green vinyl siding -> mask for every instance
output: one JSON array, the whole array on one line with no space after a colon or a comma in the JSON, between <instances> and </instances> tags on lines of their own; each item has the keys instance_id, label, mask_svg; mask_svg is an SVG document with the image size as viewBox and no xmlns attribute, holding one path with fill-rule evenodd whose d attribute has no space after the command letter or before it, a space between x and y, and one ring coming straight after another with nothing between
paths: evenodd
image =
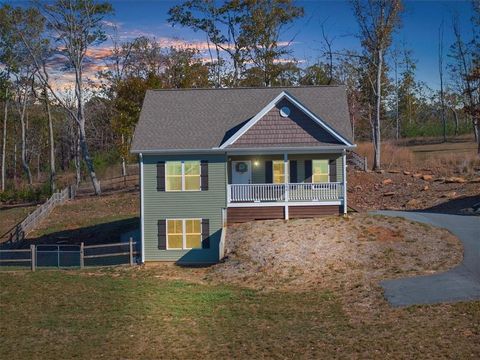
<instances>
[{"instance_id":1,"label":"green vinyl siding","mask_svg":"<svg viewBox=\"0 0 480 360\"><path fill-rule=\"evenodd\" d=\"M144 155L143 159L144 175L144 223L145 261L176 261L180 263L210 263L218 261L219 249L219 242L221 237L222 221L222 209L226 207L226 159L224 155L176 155L164 156ZM210 237L210 249L177 250L158 250L158 220L169 218L184 219L193 218L209 219ZM207 191L163 192L157 190L157 162L162 161L181 161L185 160L208 160L208 175L209 187Z\"/></svg>"},{"instance_id":2,"label":"green vinyl siding","mask_svg":"<svg viewBox=\"0 0 480 360\"><path fill-rule=\"evenodd\" d=\"M242 156L235 156L229 156L228 167L229 183L231 183L231 161L235 161L250 160L252 164L252 182L256 184L266 183L265 164L266 161L275 160L283 160L283 155L264 155L258 156L254 155ZM292 154L288 156L288 160L297 160L297 182L305 182L305 160L311 160L334 159L336 160L337 174L337 182L343 182L343 169L342 154ZM258 165L254 164L258 161Z\"/></svg>"}]
</instances>

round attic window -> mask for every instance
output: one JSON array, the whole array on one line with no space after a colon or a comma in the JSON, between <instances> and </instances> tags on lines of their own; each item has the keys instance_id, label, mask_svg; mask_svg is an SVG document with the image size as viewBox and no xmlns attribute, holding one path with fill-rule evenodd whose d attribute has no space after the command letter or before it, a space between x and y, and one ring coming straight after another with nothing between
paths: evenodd
<instances>
[{"instance_id":1,"label":"round attic window","mask_svg":"<svg viewBox=\"0 0 480 360\"><path fill-rule=\"evenodd\" d=\"M286 106L285 106L280 109L280 115L283 117L288 117L290 114L290 108Z\"/></svg>"}]
</instances>

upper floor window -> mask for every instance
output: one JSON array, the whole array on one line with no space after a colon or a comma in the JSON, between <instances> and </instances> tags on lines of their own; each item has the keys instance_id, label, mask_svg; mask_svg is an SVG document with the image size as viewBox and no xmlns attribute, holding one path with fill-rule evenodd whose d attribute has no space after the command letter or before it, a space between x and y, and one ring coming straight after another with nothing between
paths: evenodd
<instances>
[{"instance_id":1,"label":"upper floor window","mask_svg":"<svg viewBox=\"0 0 480 360\"><path fill-rule=\"evenodd\" d=\"M329 161L327 160L312 160L312 182L315 183L322 183L329 182Z\"/></svg>"},{"instance_id":2,"label":"upper floor window","mask_svg":"<svg viewBox=\"0 0 480 360\"><path fill-rule=\"evenodd\" d=\"M165 177L166 191L201 191L201 182L200 161L167 161L165 164Z\"/></svg>"}]
</instances>

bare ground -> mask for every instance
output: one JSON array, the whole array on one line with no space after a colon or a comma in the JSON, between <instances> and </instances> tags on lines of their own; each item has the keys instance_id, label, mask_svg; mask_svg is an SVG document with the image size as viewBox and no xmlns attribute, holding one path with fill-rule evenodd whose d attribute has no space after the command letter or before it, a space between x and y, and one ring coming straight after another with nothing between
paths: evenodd
<instances>
[{"instance_id":1,"label":"bare ground","mask_svg":"<svg viewBox=\"0 0 480 360\"><path fill-rule=\"evenodd\" d=\"M432 169L421 169L419 170L392 170L381 173L351 170L348 174L348 202L354 208L362 211L379 209L400 210L429 210L447 213L461 213L480 201L480 177L441 176Z\"/></svg>"},{"instance_id":2,"label":"bare ground","mask_svg":"<svg viewBox=\"0 0 480 360\"><path fill-rule=\"evenodd\" d=\"M378 282L383 279L431 273L448 269L459 263L462 258L463 249L459 240L447 231L402 219L356 214L345 218L335 217L291 220L287 222L279 220L246 223L229 228L227 244L227 258L224 262L213 267L206 275L206 279L261 289L268 291L273 290L304 291L316 289L329 289L342 294L345 307L354 317L386 305Z\"/></svg>"}]
</instances>

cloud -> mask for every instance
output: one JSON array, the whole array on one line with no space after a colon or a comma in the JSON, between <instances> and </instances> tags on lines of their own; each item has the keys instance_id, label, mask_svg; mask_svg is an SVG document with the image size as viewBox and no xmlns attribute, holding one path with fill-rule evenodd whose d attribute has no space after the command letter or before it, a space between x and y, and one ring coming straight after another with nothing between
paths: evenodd
<instances>
[{"instance_id":1,"label":"cloud","mask_svg":"<svg viewBox=\"0 0 480 360\"><path fill-rule=\"evenodd\" d=\"M121 22L105 20L102 20L102 24L107 27L115 28L119 28L123 26L123 23Z\"/></svg>"},{"instance_id":2,"label":"cloud","mask_svg":"<svg viewBox=\"0 0 480 360\"><path fill-rule=\"evenodd\" d=\"M156 37L154 33L145 32L137 29L126 31L121 31L120 40L127 41L142 36L152 38L163 48L193 48L198 50L201 62L207 63L211 61L208 50L214 50L213 45L205 41L194 39L188 41L183 39L168 37ZM87 51L84 66L84 77L88 82L90 87L97 87L100 82L97 75L99 71L109 70L108 59L112 54L114 47L110 40L102 45L89 48ZM67 66L67 59L61 55L57 55L48 60L48 68L51 73L52 83L56 90L61 91L66 88L71 89L74 87L75 76L73 72L69 71ZM285 59L275 60L275 63L288 63L290 62L303 63L307 61L303 60ZM292 42L283 41L278 43L279 46L292 46ZM118 24L113 22L105 21L105 25L113 25Z\"/></svg>"}]
</instances>

